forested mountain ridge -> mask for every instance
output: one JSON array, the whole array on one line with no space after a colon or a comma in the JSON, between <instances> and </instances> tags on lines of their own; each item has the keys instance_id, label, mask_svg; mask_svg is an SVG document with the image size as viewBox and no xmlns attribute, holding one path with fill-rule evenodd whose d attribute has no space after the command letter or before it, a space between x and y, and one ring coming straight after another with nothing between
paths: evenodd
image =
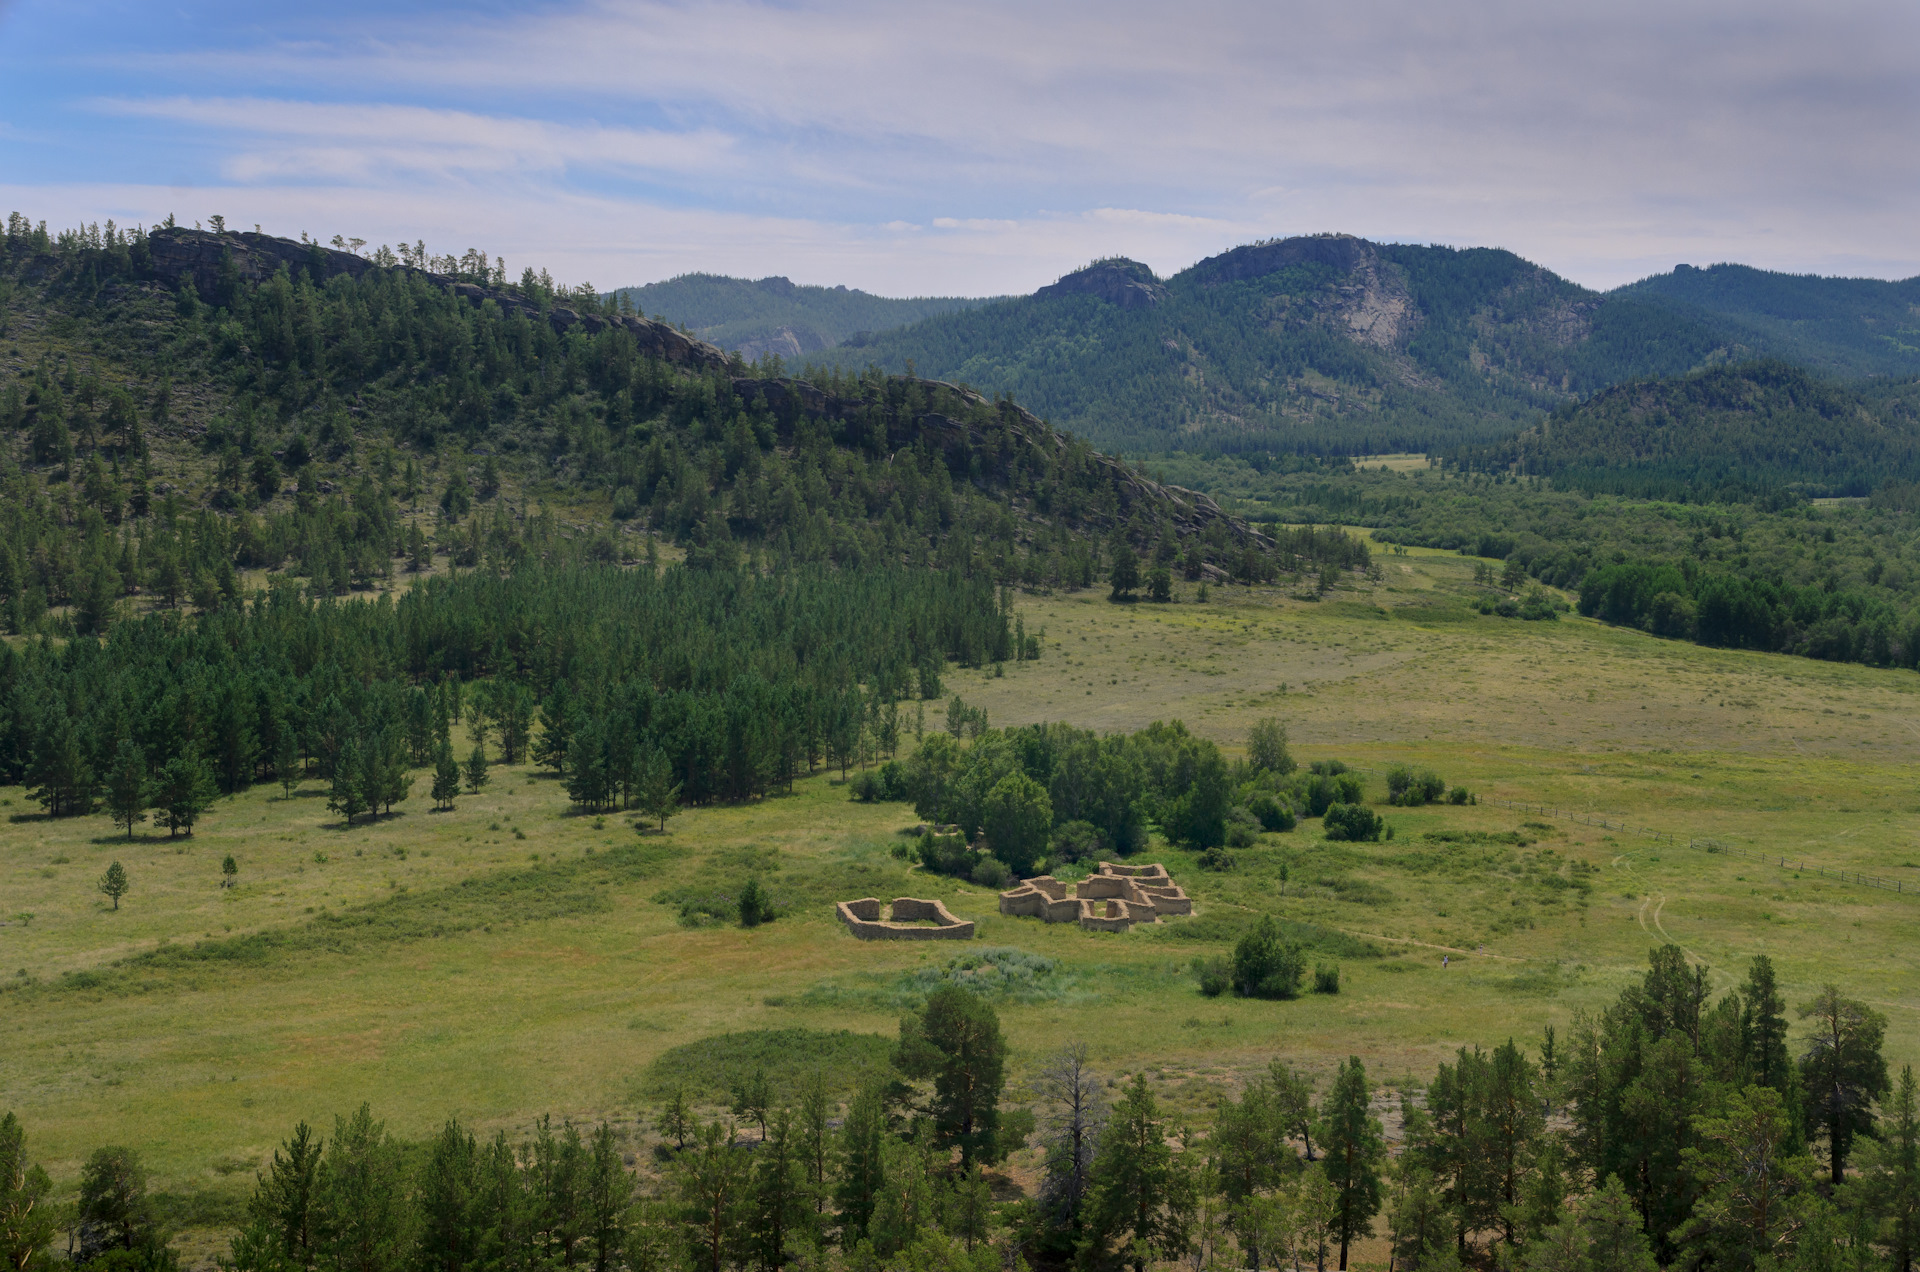
<instances>
[{"instance_id":1,"label":"forested mountain ridge","mask_svg":"<svg viewBox=\"0 0 1920 1272\"><path fill-rule=\"evenodd\" d=\"M1103 446L1134 451L1186 449L1344 453L1410 450L1489 439L1535 421L1540 413L1625 378L1672 373L1751 354L1708 322L1654 301L1593 293L1507 251L1381 244L1345 235L1318 235L1248 245L1211 257L1163 281L1137 261L1102 260L1030 295L940 316L822 356L844 366L873 362L1013 394L1039 413Z\"/></svg>"},{"instance_id":2,"label":"forested mountain ridge","mask_svg":"<svg viewBox=\"0 0 1920 1272\"><path fill-rule=\"evenodd\" d=\"M1612 295L1654 300L1674 307L1678 312L1701 316L1745 330L1751 343L1781 357L1829 374L1848 376L1900 376L1920 373L1920 276L1899 281L1786 274L1735 264L1718 264L1702 269L1684 264L1616 290Z\"/></svg>"},{"instance_id":3,"label":"forested mountain ridge","mask_svg":"<svg viewBox=\"0 0 1920 1272\"><path fill-rule=\"evenodd\" d=\"M1455 452L1452 461L1476 470L1551 477L1556 487L1659 499L1735 501L1759 497L1865 496L1887 479L1912 481L1920 471L1920 382L1877 385L1864 394L1816 377L1789 363L1769 359L1615 386L1577 404L1567 404L1511 439Z\"/></svg>"},{"instance_id":4,"label":"forested mountain ridge","mask_svg":"<svg viewBox=\"0 0 1920 1272\"><path fill-rule=\"evenodd\" d=\"M793 359L843 343L863 343L875 332L903 326L921 319L988 303L984 298L948 297L888 298L841 286L796 285L781 275L752 280L694 272L649 285L617 289L614 294L641 311L658 314L715 344L751 359L770 353Z\"/></svg>"},{"instance_id":5,"label":"forested mountain ridge","mask_svg":"<svg viewBox=\"0 0 1920 1272\"><path fill-rule=\"evenodd\" d=\"M1733 267L1653 279L1608 293L1592 292L1506 250L1376 243L1346 235L1316 235L1239 246L1161 281L1145 265L1119 257L1098 261L1036 292L933 318L821 355L839 365L880 364L1014 394L1033 409L1101 446L1133 452L1298 453L1342 454L1441 449L1487 441L1537 422L1542 414L1617 384L1770 355L1841 375L1920 373L1912 283L1796 278Z\"/></svg>"},{"instance_id":6,"label":"forested mountain ridge","mask_svg":"<svg viewBox=\"0 0 1920 1272\"><path fill-rule=\"evenodd\" d=\"M0 255L0 339L7 379L0 383L0 602L9 631L102 630L127 602L216 608L243 600L245 571L292 574L321 597L392 584L397 575L451 568L511 569L530 560L633 560L653 536L681 544L695 566L795 563L935 565L1033 585L1090 583L1122 541L1202 574L1270 577L1277 571L1364 563L1364 550L1322 535L1275 543L1195 494L1160 487L1020 409L952 385L869 372L800 384L593 296L527 274L514 286L482 255L367 259L312 243L166 228L146 237L96 228L55 237L15 216Z\"/></svg>"}]
</instances>

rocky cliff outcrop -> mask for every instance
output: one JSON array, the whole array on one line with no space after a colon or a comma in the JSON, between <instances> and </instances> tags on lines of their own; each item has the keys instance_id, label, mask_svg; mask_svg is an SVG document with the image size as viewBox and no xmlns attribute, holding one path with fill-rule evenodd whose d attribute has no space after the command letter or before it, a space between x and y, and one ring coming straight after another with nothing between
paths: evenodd
<instances>
[{"instance_id":1,"label":"rocky cliff outcrop","mask_svg":"<svg viewBox=\"0 0 1920 1272\"><path fill-rule=\"evenodd\" d=\"M1125 309L1151 308L1166 298L1166 290L1147 265L1124 258L1115 258L1097 262L1081 270L1068 274L1053 284L1037 289L1035 298L1071 295L1090 295Z\"/></svg>"},{"instance_id":2,"label":"rocky cliff outcrop","mask_svg":"<svg viewBox=\"0 0 1920 1272\"><path fill-rule=\"evenodd\" d=\"M271 277L280 267L306 271L318 282L343 274L356 278L381 267L353 253L258 233L218 233L174 227L154 229L148 239L149 273L172 288L188 280L202 297L212 300L217 294L228 262L239 279L257 283ZM659 321L630 315L586 314L564 304L538 305L510 290L483 287L408 266L393 266L431 281L478 306L490 301L506 314L519 313L563 333L578 326L589 334L616 327L630 332L642 348L675 363L698 367L727 368L732 362L725 352Z\"/></svg>"},{"instance_id":3,"label":"rocky cliff outcrop","mask_svg":"<svg viewBox=\"0 0 1920 1272\"><path fill-rule=\"evenodd\" d=\"M1204 285L1254 280L1285 269L1316 264L1341 276L1334 289L1332 311L1327 315L1351 338L1380 349L1398 348L1420 323L1420 313L1399 269L1383 259L1373 243L1350 235L1329 234L1297 237L1246 246L1198 262L1184 277Z\"/></svg>"}]
</instances>

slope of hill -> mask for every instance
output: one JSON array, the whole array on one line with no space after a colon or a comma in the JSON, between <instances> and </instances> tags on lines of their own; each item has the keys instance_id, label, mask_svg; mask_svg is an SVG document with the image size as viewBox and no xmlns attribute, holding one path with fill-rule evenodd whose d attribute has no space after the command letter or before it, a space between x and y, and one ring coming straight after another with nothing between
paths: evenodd
<instances>
[{"instance_id":1,"label":"slope of hill","mask_svg":"<svg viewBox=\"0 0 1920 1272\"><path fill-rule=\"evenodd\" d=\"M1901 281L1783 274L1735 264L1720 264L1703 269L1685 265L1616 290L1610 295L1658 301L1685 315L1710 318L1744 332L1747 342L1772 354L1832 374L1848 376L1920 374L1920 276Z\"/></svg>"},{"instance_id":2,"label":"slope of hill","mask_svg":"<svg viewBox=\"0 0 1920 1272\"><path fill-rule=\"evenodd\" d=\"M1457 452L1455 461L1468 468L1549 476L1558 487L1663 499L1739 499L1765 495L1864 496L1887 478L1911 480L1920 473L1920 416L1916 416L1913 385L1885 387L1871 400L1779 360L1764 360L1668 378L1619 384L1582 403L1561 407L1540 424L1509 440Z\"/></svg>"},{"instance_id":3,"label":"slope of hill","mask_svg":"<svg viewBox=\"0 0 1920 1272\"><path fill-rule=\"evenodd\" d=\"M862 343L877 332L988 303L983 299L955 297L886 298L843 286L796 285L781 275L751 280L695 272L645 286L624 288L614 293L638 309L686 327L701 338L752 360L769 353L791 360L846 342Z\"/></svg>"},{"instance_id":4,"label":"slope of hill","mask_svg":"<svg viewBox=\"0 0 1920 1272\"><path fill-rule=\"evenodd\" d=\"M1163 281L1135 261L1103 260L1033 294L940 316L822 356L843 365L877 364L1014 394L1039 413L1105 447L1142 451L1193 449L1351 453L1419 449L1496 437L1534 421L1542 411L1625 378L1668 373L1750 354L1708 320L1647 299L1599 296L1505 251L1378 244L1348 236L1324 235L1248 245L1206 260Z\"/></svg>"},{"instance_id":5,"label":"slope of hill","mask_svg":"<svg viewBox=\"0 0 1920 1272\"><path fill-rule=\"evenodd\" d=\"M396 575L480 566L507 571L528 560L635 560L659 536L707 568L818 562L846 567L934 565L1001 582L1087 586L1122 539L1144 553L1177 551L1190 573L1257 577L1329 563L1365 565L1365 550L1344 540L1257 533L1198 494L1163 486L1053 430L1017 405L933 381L868 373L801 381L750 376L743 360L595 297L473 274L371 262L312 243L164 228L145 238L97 229L53 239L18 222L0 244L0 491L0 611L10 632L105 629L128 602L214 609L243 600L245 571L296 576L317 596L392 585Z\"/></svg>"}]
</instances>

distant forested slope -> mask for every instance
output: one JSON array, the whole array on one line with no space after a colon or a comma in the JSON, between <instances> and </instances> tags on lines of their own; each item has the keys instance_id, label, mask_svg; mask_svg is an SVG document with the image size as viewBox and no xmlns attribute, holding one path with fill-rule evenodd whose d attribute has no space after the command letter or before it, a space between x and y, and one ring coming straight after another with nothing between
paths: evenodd
<instances>
[{"instance_id":1,"label":"distant forested slope","mask_svg":"<svg viewBox=\"0 0 1920 1272\"><path fill-rule=\"evenodd\" d=\"M1653 276L1610 293L1613 297L1651 300L1670 306L1679 314L1718 321L1744 333L1747 342L1776 356L1839 376L1908 376L1920 374L1920 277L1897 281L1784 274L1735 264L1720 264L1704 269L1683 265L1668 274Z\"/></svg>"},{"instance_id":2,"label":"distant forested slope","mask_svg":"<svg viewBox=\"0 0 1920 1272\"><path fill-rule=\"evenodd\" d=\"M790 359L820 351L856 337L903 326L936 315L977 307L985 300L960 297L887 298L842 286L797 285L781 275L751 280L694 272L645 286L624 288L616 293L644 312L683 326L723 349L740 351L749 360L771 352Z\"/></svg>"},{"instance_id":3,"label":"distant forested slope","mask_svg":"<svg viewBox=\"0 0 1920 1272\"><path fill-rule=\"evenodd\" d=\"M1033 294L933 318L822 355L844 366L873 362L1014 395L1033 409L1103 447L1149 452L1182 449L1351 453L1423 449L1499 437L1535 421L1544 411L1627 378L1671 373L1752 354L1707 319L1641 297L1602 297L1505 251L1377 244L1346 236L1318 236L1240 247L1161 281L1136 261L1101 261Z\"/></svg>"},{"instance_id":4,"label":"distant forested slope","mask_svg":"<svg viewBox=\"0 0 1920 1272\"><path fill-rule=\"evenodd\" d=\"M1579 404L1562 406L1537 426L1501 442L1458 450L1452 458L1470 469L1550 477L1557 487L1659 499L1736 500L1770 496L1864 496L1890 477L1910 481L1920 475L1920 414L1914 382L1874 387L1867 395L1819 378L1791 364L1771 359L1613 387Z\"/></svg>"}]
</instances>

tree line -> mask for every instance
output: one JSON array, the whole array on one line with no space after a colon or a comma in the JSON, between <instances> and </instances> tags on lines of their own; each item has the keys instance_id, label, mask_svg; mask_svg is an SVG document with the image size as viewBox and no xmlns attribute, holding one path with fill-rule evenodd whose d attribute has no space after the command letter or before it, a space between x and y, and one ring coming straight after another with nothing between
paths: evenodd
<instances>
[{"instance_id":1,"label":"tree line","mask_svg":"<svg viewBox=\"0 0 1920 1272\"><path fill-rule=\"evenodd\" d=\"M318 601L279 581L242 604L197 616L165 612L116 624L104 640L38 641L0 648L0 782L28 784L49 815L82 815L102 804L129 829L150 808L172 833L187 833L217 797L263 782L328 781L347 820L407 798L409 769L434 765L438 800L461 776L484 781L486 758L551 765L586 807L636 802L650 789L690 804L758 796L827 761L850 763L872 755L877 729L897 747L902 703L937 694L947 661L973 665L1038 655L1037 642L1023 642L1009 594L982 577L899 569L848 571L815 566L758 575L532 564L504 577L480 573L421 581L398 599ZM480 763L451 776L450 726L463 718Z\"/></svg>"},{"instance_id":2,"label":"tree line","mask_svg":"<svg viewBox=\"0 0 1920 1272\"><path fill-rule=\"evenodd\" d=\"M1491 1265L1523 1272L1909 1271L1920 1234L1920 1097L1910 1065L1892 1082L1882 1051L1884 1019L1830 985L1800 1007L1797 1043L1769 960L1754 958L1742 985L1713 1002L1705 970L1671 945L1652 951L1649 969L1602 1012L1578 1015L1563 1039L1548 1027L1535 1047L1463 1048L1425 1083L1399 1089L1397 1153L1379 1114L1392 1103L1356 1057L1339 1063L1325 1086L1281 1059L1219 1099L1199 1133L1166 1114L1144 1071L1123 1085L1098 1074L1084 1045L1069 1045L1036 1068L1021 1104L1008 1108L1008 1049L993 1006L965 988L943 985L902 1020L889 1072L864 1079L842 1109L819 1071L779 1099L763 1070L734 1075L732 1103L706 1116L679 1087L655 1111L655 1165L639 1170L629 1132L537 1122L529 1139L481 1138L452 1119L426 1143L402 1144L364 1106L323 1138L299 1124L263 1170L224 1264L235 1272L516 1272L544 1268L703 1272L787 1268L983 1272L1013 1264L1141 1272L1149 1265L1346 1268L1355 1243L1385 1230L1395 1268L1436 1272ZM177 1262L147 1200L137 1152L110 1146L88 1157L72 1207L54 1205L51 1179L27 1155L23 1127L11 1112L0 1123L0 1251L19 1272L43 1269L63 1225L82 1268L168 1272ZM986 1171L1028 1145L1039 1150L1034 1195L996 1203Z\"/></svg>"}]
</instances>

